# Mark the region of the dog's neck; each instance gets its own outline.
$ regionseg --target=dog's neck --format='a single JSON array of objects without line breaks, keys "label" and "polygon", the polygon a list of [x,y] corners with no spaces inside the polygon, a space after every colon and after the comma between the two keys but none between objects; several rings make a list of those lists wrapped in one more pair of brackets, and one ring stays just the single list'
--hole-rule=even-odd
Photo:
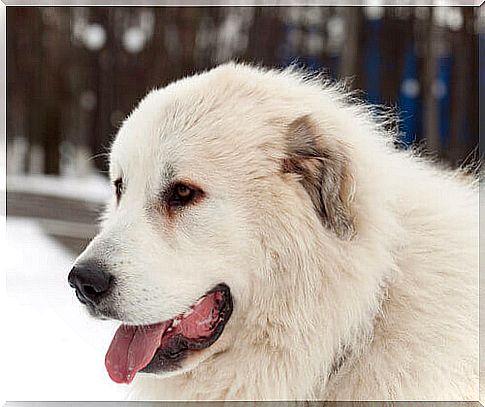
[{"label": "dog's neck", "polygon": [[[254,286],[250,291],[251,298],[247,299],[247,309],[238,308],[228,328],[229,346],[223,352],[217,353],[188,373],[167,379],[158,380],[160,397],[176,399],[180,395],[188,399],[320,399],[339,371],[361,352],[372,335],[383,297],[386,273],[377,262],[370,264],[353,259],[371,258],[369,251],[383,255],[386,249],[343,243],[339,246],[331,244],[322,237],[317,245],[314,240],[292,251],[282,245],[278,248],[263,247],[266,257],[265,268],[256,271]],[[324,259],[334,259],[331,264]],[[314,255],[325,252],[326,256]],[[369,270],[373,272],[369,279]]]},{"label": "dog's neck", "polygon": [[[308,253],[290,253],[286,251],[269,251],[268,270],[260,270],[267,282],[254,287],[251,307],[243,313],[248,315],[232,350],[237,354],[239,349],[244,349],[240,356],[244,356],[249,348],[254,355],[253,365],[257,366],[263,361],[265,368],[262,372],[253,371],[255,389],[261,384],[262,392],[274,389],[274,393],[269,396],[273,398],[319,398],[314,389],[321,390],[349,358],[360,353],[372,335],[376,316],[380,308],[385,277],[384,273],[371,281],[360,281],[362,274],[355,263],[340,255],[334,244],[327,247],[308,247]],[[325,249],[331,258],[340,260],[336,264],[326,264],[320,256],[311,255]],[[267,375],[268,370],[272,372],[274,384],[268,384],[265,377],[256,377]],[[278,388],[292,393],[288,394],[277,393]],[[349,252],[349,247],[341,249]],[[251,370],[249,363],[246,369]]]}]

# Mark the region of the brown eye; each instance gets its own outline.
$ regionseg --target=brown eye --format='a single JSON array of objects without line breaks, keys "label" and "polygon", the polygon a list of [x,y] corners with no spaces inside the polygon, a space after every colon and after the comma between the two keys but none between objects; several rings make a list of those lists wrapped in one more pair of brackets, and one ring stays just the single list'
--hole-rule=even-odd
[{"label": "brown eye", "polygon": [[177,188],[176,193],[182,198],[188,198],[192,192],[192,190],[188,187],[182,184],[181,184],[177,186]]},{"label": "brown eye", "polygon": [[114,184],[116,197],[117,198],[117,202],[119,202],[120,199],[122,194],[123,194],[123,182],[121,178],[119,178],[115,180],[113,184]]},{"label": "brown eye", "polygon": [[178,183],[173,186],[171,194],[169,195],[168,204],[173,207],[179,206],[179,207],[187,205],[195,201],[199,197],[201,196],[202,192],[198,189],[194,187],[182,183]]}]

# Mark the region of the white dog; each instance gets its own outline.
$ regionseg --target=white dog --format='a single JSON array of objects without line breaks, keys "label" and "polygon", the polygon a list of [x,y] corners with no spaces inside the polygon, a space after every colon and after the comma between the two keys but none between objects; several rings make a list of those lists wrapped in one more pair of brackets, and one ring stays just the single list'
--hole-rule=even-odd
[{"label": "white dog", "polygon": [[145,399],[312,399],[342,400],[397,399],[478,399],[478,196],[476,183],[457,172],[448,172],[393,147],[393,136],[371,110],[353,100],[343,89],[291,70],[266,70],[230,63],[151,92],[125,121],[112,147],[110,172],[115,191],[100,232],[78,259],[68,278],[78,297],[95,316],[118,319],[122,322],[105,357],[109,377],[120,383],[132,383],[134,396]]}]

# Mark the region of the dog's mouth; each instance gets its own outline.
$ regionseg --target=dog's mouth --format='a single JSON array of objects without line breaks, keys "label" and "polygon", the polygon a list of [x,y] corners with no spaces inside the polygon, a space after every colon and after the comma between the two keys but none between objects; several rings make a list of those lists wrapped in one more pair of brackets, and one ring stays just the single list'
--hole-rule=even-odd
[{"label": "dog's mouth", "polygon": [[229,287],[224,284],[219,284],[204,295],[184,314],[178,315],[171,319],[151,325],[121,325],[116,332],[106,355],[105,362],[106,368],[111,379],[118,383],[130,383],[139,371],[150,373],[175,370],[180,367],[179,362],[185,358],[189,352],[206,348],[212,345],[220,336],[232,313],[233,303]]}]

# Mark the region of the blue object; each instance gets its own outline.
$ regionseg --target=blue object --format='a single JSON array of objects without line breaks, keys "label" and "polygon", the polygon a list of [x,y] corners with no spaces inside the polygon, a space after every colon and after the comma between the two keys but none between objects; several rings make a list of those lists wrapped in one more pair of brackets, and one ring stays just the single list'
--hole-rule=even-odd
[{"label": "blue object", "polygon": [[421,108],[422,104],[421,97],[421,87],[418,80],[417,59],[413,44],[408,47],[405,55],[405,59],[399,95],[399,107],[400,119],[401,141],[406,148],[410,146],[415,142],[420,131],[421,123]]},{"label": "blue object", "polygon": [[435,96],[437,97],[438,101],[439,123],[439,134],[442,147],[447,147],[450,140],[450,84],[453,58],[449,55],[438,58],[437,79],[435,83],[437,87]]},{"label": "blue object", "polygon": [[381,63],[381,54],[379,44],[379,37],[382,26],[382,19],[375,19],[367,22],[368,26],[369,38],[365,55],[365,75],[368,101],[374,104],[378,104],[381,103],[380,89]]}]

